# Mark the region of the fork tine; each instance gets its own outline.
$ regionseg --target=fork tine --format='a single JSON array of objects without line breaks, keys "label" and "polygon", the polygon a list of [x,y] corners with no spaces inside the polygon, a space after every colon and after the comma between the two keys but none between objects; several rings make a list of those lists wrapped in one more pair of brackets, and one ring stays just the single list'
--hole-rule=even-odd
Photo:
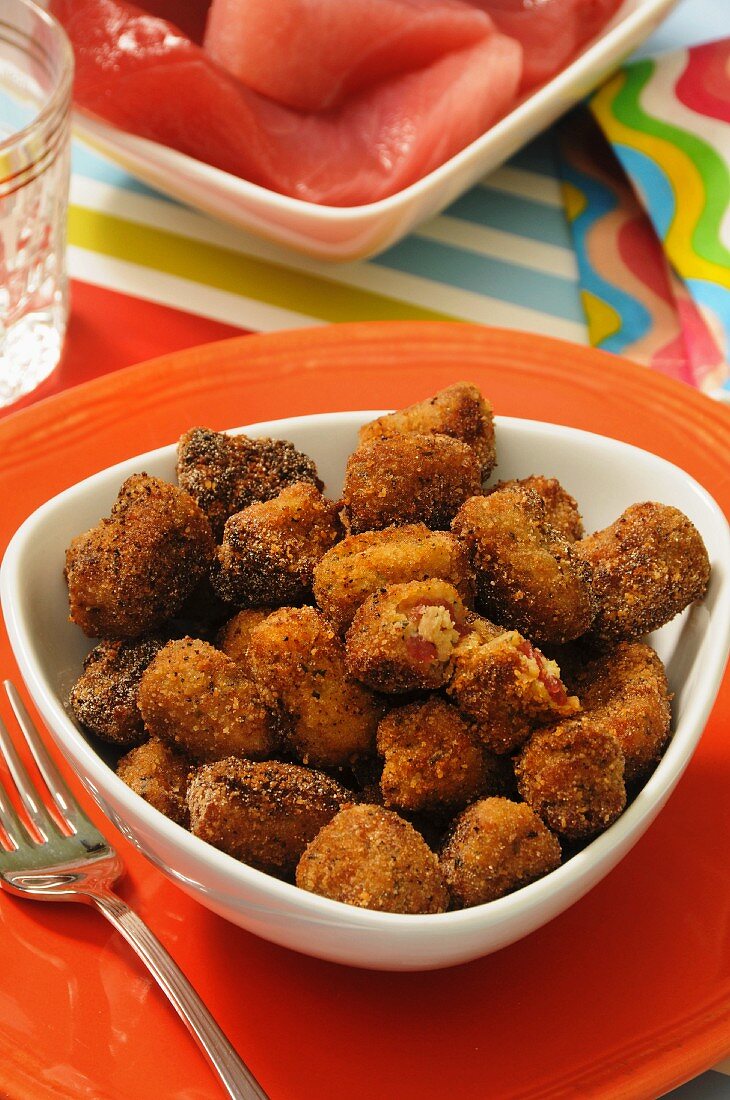
[{"label": "fork tine", "polygon": [[38,795],[36,787],[19,755],[4,723],[0,720],[0,747],[29,818],[44,840],[61,835],[60,830]]},{"label": "fork tine", "polygon": [[[15,850],[23,846],[33,842],[26,827],[22,822],[11,803],[6,797],[6,791],[0,782],[0,823]],[[0,727],[7,733],[1,718]]]}]

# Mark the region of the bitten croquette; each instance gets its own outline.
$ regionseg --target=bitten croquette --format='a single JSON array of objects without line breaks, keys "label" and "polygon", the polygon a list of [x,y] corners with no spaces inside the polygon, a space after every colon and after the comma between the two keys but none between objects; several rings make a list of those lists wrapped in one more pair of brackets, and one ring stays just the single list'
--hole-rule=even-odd
[{"label": "bitten croquette", "polygon": [[105,741],[121,746],[130,746],[141,743],[146,737],[143,720],[137,704],[138,689],[144,671],[166,641],[161,635],[151,635],[139,639],[102,641],[85,658],[82,673],[70,692],[69,705],[77,720],[87,729]]},{"label": "bitten croquette", "polygon": [[185,828],[189,828],[189,816],[186,799],[189,776],[193,765],[188,758],[157,738],[150,738],[147,742],[130,750],[117,764],[116,773],[130,788],[156,809]]},{"label": "bitten croquette", "polygon": [[296,870],[296,884],[301,888],[334,900],[364,908],[408,914],[444,912],[448,907],[449,897],[436,856],[413,826],[395,813],[374,805],[363,804],[346,806],[315,836],[302,855]]},{"label": "bitten croquette", "polygon": [[214,551],[214,542],[207,518],[189,494],[159,479],[143,473],[133,475],[124,482],[108,518],[103,518],[97,526],[73,539],[66,553],[65,575],[69,589],[70,617],[90,638],[127,638],[154,631],[177,612],[209,570]]},{"label": "bitten croquette", "polygon": [[459,815],[442,850],[440,863],[455,908],[466,908],[492,901],[544,876],[560,865],[562,850],[557,839],[528,805],[493,796],[476,802]]}]

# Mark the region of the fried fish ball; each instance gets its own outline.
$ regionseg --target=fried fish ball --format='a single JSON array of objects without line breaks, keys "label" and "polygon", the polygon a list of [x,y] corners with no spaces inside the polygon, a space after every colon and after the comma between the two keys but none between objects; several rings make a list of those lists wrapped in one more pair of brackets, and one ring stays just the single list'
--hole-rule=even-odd
[{"label": "fried fish ball", "polygon": [[456,820],[441,853],[441,865],[454,905],[462,909],[492,901],[544,876],[560,865],[562,852],[557,839],[528,805],[499,797],[491,797],[479,801],[468,807]]},{"label": "fried fish ball", "polygon": [[588,716],[579,716],[535,733],[521,752],[515,765],[519,793],[552,831],[568,839],[579,839],[592,836],[604,830],[619,817],[626,805],[626,792],[624,778],[624,757],[618,741],[609,725],[605,725]]},{"label": "fried fish ball", "polygon": [[270,615],[251,632],[248,653],[255,681],[270,706],[279,706],[291,721],[289,739],[294,750],[304,763],[319,767],[346,766],[374,752],[377,725],[383,710],[382,704],[361,684],[351,679],[346,672],[344,647],[325,617],[313,607],[279,609]]},{"label": "fried fish ball", "polygon": [[519,487],[535,491],[545,504],[547,523],[570,542],[582,539],[584,532],[583,524],[577,502],[563,487],[557,479],[540,475],[532,475],[525,478],[499,482],[494,487],[494,491],[515,487]]},{"label": "fried fish ball", "polygon": [[348,536],[329,550],[315,567],[313,588],[317,603],[337,629],[344,632],[351,623],[356,611],[368,596],[386,585],[437,578],[453,584],[466,604],[471,604],[474,597],[474,575],[467,552],[455,536],[448,532],[434,531],[419,523]]},{"label": "fried fish ball", "polygon": [[175,614],[208,571],[214,553],[214,544],[208,520],[188,493],[159,479],[143,473],[133,475],[123,483],[109,517],[102,519],[97,526],[73,539],[66,553],[65,574],[69,589],[70,617],[88,636],[112,638],[134,637],[154,630]]},{"label": "fried fish ball", "polygon": [[578,697],[568,695],[561,679],[559,665],[548,659],[517,631],[501,631],[482,620],[477,628],[473,629],[460,640],[453,655],[453,674],[446,690],[461,711],[475,722],[477,731],[484,744],[496,754],[511,753],[527,740],[536,726],[576,713],[580,707]]},{"label": "fried fish ball", "polygon": [[185,433],[178,442],[177,473],[179,484],[189,492],[209,518],[215,537],[221,539],[226,519],[254,503],[268,500],[278,495],[282,489],[297,482],[309,482],[319,490],[323,488],[313,461],[287,441],[266,438],[252,439],[244,435],[229,435],[198,426]]},{"label": "fried fish ball", "polygon": [[459,638],[466,611],[455,586],[437,579],[388,586],[375,592],[361,604],[346,635],[346,660],[349,673],[375,690],[388,693],[439,688],[446,683],[451,673],[453,652]]},{"label": "fried fish ball", "polygon": [[652,648],[642,643],[621,643],[611,652],[588,661],[577,673],[576,683],[585,717],[614,732],[625,757],[625,779],[628,783],[647,773],[659,760],[669,735],[671,716],[669,689],[663,664]]},{"label": "fried fish ball", "polygon": [[499,785],[497,760],[488,753],[470,725],[454,707],[435,694],[424,701],[391,710],[378,725],[377,748],[384,760],[381,787],[385,806],[399,811],[450,816],[487,791],[492,784]]},{"label": "fried fish ball", "polygon": [[690,520],[676,508],[654,502],[633,504],[611,526],[586,537],[575,545],[575,552],[590,565],[593,573],[593,587],[598,603],[598,611],[590,636],[602,645],[635,639],[664,625],[691,603],[704,595],[710,576],[709,557],[701,536]]},{"label": "fried fish ball", "polygon": [[271,761],[258,763],[231,757],[199,767],[191,777],[188,794],[191,830],[195,835],[232,856],[260,870],[278,877],[291,878],[306,846],[351,798],[351,794],[336,781],[323,773],[296,765]]},{"label": "fried fish ball", "polygon": [[461,508],[452,523],[452,529],[470,548],[477,573],[477,603],[481,611],[494,622],[517,629],[536,642],[564,643],[587,632],[596,613],[591,584],[591,569],[565,538],[549,525],[544,502],[534,490],[515,485],[484,496],[470,498]]},{"label": "fried fish ball", "polygon": [[119,760],[115,773],[131,788],[156,809],[172,820],[186,828],[190,825],[186,799],[189,775],[192,765],[188,758],[156,738],[150,738],[147,742],[131,750]]},{"label": "fried fish ball", "polygon": [[380,911],[412,914],[444,912],[448,908],[449,897],[436,856],[413,826],[393,812],[374,805],[362,804],[346,806],[319,832],[304,851],[296,870],[296,883],[300,888],[351,905]]},{"label": "fried fish ball", "polygon": [[253,504],[230,518],[225,525],[223,540],[217,551],[217,563],[212,576],[215,589],[224,599],[237,606],[266,607],[301,603],[310,598],[314,566],[341,535],[336,505],[326,500],[315,487],[307,483],[296,483],[266,502]]},{"label": "fried fish ball", "polygon": [[132,640],[103,640],[85,658],[82,673],[70,692],[69,701],[70,708],[80,723],[101,739],[120,746],[131,746],[141,743],[146,737],[143,720],[137,704],[138,689],[144,671],[166,641],[161,635],[154,635]]},{"label": "fried fish ball", "polygon": [[187,637],[170,643],[159,651],[142,676],[138,694],[138,703],[147,731],[153,736],[201,761],[212,761],[233,755],[262,760],[278,748],[277,723],[265,706],[256,687],[229,657],[206,642]]},{"label": "fried fish ball", "polygon": [[422,435],[444,434],[469,445],[475,452],[479,461],[483,480],[487,480],[496,463],[494,422],[492,407],[475,385],[465,382],[459,382],[445,388],[432,397],[365,424],[359,431],[360,444],[398,434],[418,433]]},{"label": "fried fish ball", "polygon": [[271,614],[274,608],[257,608],[253,609],[244,609],[240,611],[225,623],[219,632],[217,640],[217,647],[244,669],[249,668],[248,649],[250,637],[253,630]]},{"label": "fried fish ball", "polygon": [[343,505],[342,518],[348,533],[353,534],[386,527],[421,522],[434,529],[447,529],[451,520],[466,499],[481,491],[481,471],[474,451],[465,444],[446,435],[426,435],[413,433],[377,439],[361,445],[348,459],[342,498]]}]

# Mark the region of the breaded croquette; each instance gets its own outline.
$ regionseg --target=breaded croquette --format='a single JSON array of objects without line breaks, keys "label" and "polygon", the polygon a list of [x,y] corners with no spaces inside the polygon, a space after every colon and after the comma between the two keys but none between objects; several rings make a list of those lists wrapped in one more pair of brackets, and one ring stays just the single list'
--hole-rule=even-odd
[{"label": "breaded croquette", "polygon": [[545,875],[556,868],[561,863],[561,848],[557,839],[528,805],[497,797],[491,797],[479,801],[468,807],[456,820],[441,853],[440,863],[455,907],[464,908],[482,904],[503,896]]},{"label": "breaded croquette", "polygon": [[377,735],[377,749],[385,761],[380,784],[385,806],[399,811],[450,816],[493,787],[499,789],[499,761],[488,753],[470,725],[455,708],[437,695],[431,695],[426,701],[413,703],[390,711],[379,724]]},{"label": "breaded croquette", "polygon": [[395,813],[374,805],[346,805],[313,839],[300,859],[296,872],[296,884],[301,888],[337,901],[374,910],[411,914],[444,912],[448,907],[449,897],[436,856],[413,826]]},{"label": "breaded croquette", "polygon": [[213,761],[232,755],[261,759],[273,754],[278,746],[278,727],[275,718],[266,708],[256,687],[231,659],[208,643],[197,639],[184,638],[169,643],[159,651],[142,676],[138,694],[138,704],[149,734],[201,761]]},{"label": "breaded croquette", "polygon": [[534,490],[545,504],[547,523],[570,542],[582,539],[584,532],[583,523],[576,500],[567,492],[556,478],[539,475],[532,475],[525,478],[498,482],[492,491],[498,491],[515,486]]},{"label": "breaded croquette", "polygon": [[252,439],[244,435],[229,435],[198,427],[186,432],[178,442],[177,473],[179,484],[189,492],[209,518],[215,537],[221,539],[226,519],[254,503],[268,500],[278,495],[282,489],[297,482],[309,482],[319,489],[323,488],[313,461],[287,441],[267,438]]},{"label": "breaded croquette", "polygon": [[669,735],[671,712],[669,691],[665,672],[661,660],[651,647],[642,643],[621,643],[613,650],[586,663],[576,676],[576,684],[585,718],[611,730],[617,738],[625,758],[625,779],[628,784],[654,767],[660,758]]},{"label": "breaded croquette", "polygon": [[536,727],[575,713],[580,709],[578,698],[568,695],[560,677],[560,669],[517,631],[501,631],[485,621],[471,619],[472,628],[459,642],[453,655],[453,674],[446,690],[461,712],[474,721],[479,737],[490,750],[498,754],[510,753],[524,743]]},{"label": "breaded croquette", "polygon": [[442,434],[452,437],[470,446],[475,452],[479,461],[483,480],[487,480],[496,463],[494,423],[492,407],[475,385],[465,382],[458,382],[440,391],[435,396],[379,418],[364,425],[359,432],[359,443],[364,443],[398,434],[418,433],[423,435]]},{"label": "breaded croquette", "polygon": [[336,781],[323,773],[296,765],[271,761],[257,763],[230,757],[201,767],[193,773],[189,786],[188,802],[192,832],[217,848],[258,869],[279,877],[292,878],[299,859],[307,845],[353,796]]},{"label": "breaded croquette", "polygon": [[386,585],[438,578],[455,586],[466,605],[472,605],[474,596],[474,576],[467,551],[452,533],[432,530],[419,523],[348,536],[329,550],[315,567],[313,588],[317,603],[338,630],[344,632],[351,623],[356,611],[368,596]]},{"label": "breaded croquette", "polygon": [[515,765],[519,793],[552,831],[568,839],[580,839],[593,836],[604,830],[618,818],[626,805],[626,792],[624,778],[624,758],[618,741],[608,724],[604,726],[589,717],[578,716],[535,733],[521,752]]},{"label": "breaded croquette", "polygon": [[341,535],[336,505],[326,500],[312,484],[297,482],[266,502],[253,504],[230,518],[225,525],[223,540],[217,551],[217,560],[212,576],[214,588],[222,598],[239,607],[267,607],[299,604],[310,599],[314,566]]},{"label": "breaded croquette", "polygon": [[192,765],[188,758],[157,738],[150,738],[146,743],[134,748],[118,761],[116,773],[130,788],[156,809],[185,828],[189,827],[189,817],[186,798],[189,775]]},{"label": "breaded croquette", "polygon": [[248,645],[252,631],[272,613],[273,608],[257,608],[255,609],[245,609],[240,611],[225,623],[218,633],[217,647],[245,670],[249,668],[248,651]]},{"label": "breaded croquette", "polygon": [[346,766],[374,752],[376,728],[383,710],[382,704],[361,684],[351,679],[346,671],[344,647],[325,617],[313,607],[279,609],[270,615],[252,631],[249,641],[248,654],[255,681],[270,706],[280,708],[291,721],[289,736],[292,747],[302,762],[317,767]]},{"label": "breaded croquette", "polygon": [[354,534],[387,527],[421,522],[433,529],[447,529],[453,517],[466,499],[481,491],[481,471],[474,451],[465,444],[446,435],[409,434],[392,436],[362,444],[348,459],[342,497],[343,509],[341,514],[347,533]]},{"label": "breaded croquette", "polygon": [[591,584],[591,568],[574,552],[573,545],[548,524],[545,503],[534,490],[513,486],[485,496],[473,497],[464,504],[453,521],[452,530],[469,546],[477,574],[477,603],[480,610],[494,622],[517,629],[535,642],[564,643],[587,632],[596,613]]},{"label": "breaded croquette", "polygon": [[459,640],[466,612],[458,592],[454,586],[442,580],[432,579],[388,586],[375,592],[361,604],[346,635],[346,660],[349,673],[375,690],[389,693],[440,688],[450,678],[454,648]]},{"label": "breaded croquette", "polygon": [[179,610],[209,569],[215,548],[208,520],[189,494],[157,478],[137,473],[124,482],[108,518],[102,519],[97,526],[73,539],[66,553],[65,574],[69,589],[70,617],[88,636],[111,638],[134,637],[156,629]]},{"label": "breaded croquette", "polygon": [[591,638],[604,646],[635,639],[664,625],[691,603],[705,595],[710,573],[709,557],[701,536],[690,520],[677,508],[653,502],[632,505],[609,527],[588,536],[575,545],[575,552],[590,565],[593,573],[593,588],[598,604],[598,612],[591,630]]},{"label": "breaded croquette", "polygon": [[166,640],[161,635],[151,635],[140,639],[101,641],[85,658],[82,673],[70,692],[69,705],[77,720],[87,729],[102,739],[116,745],[129,746],[141,743],[146,737],[143,720],[137,704],[137,696],[142,674]]}]

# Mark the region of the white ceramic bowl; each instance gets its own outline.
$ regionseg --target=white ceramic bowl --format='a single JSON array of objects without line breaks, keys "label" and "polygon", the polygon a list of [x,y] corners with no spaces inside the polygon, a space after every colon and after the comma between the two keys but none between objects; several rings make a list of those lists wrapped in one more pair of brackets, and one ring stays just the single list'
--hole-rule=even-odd
[{"label": "white ceramic bowl", "polygon": [[76,131],[96,148],[121,163],[130,172],[181,201],[274,242],[315,257],[342,261],[366,257],[384,250],[428,218],[442,210],[477,181],[496,168],[594,88],[654,31],[678,0],[625,0],[617,14],[597,37],[560,74],[528,96],[482,136],[425,177],[390,197],[367,205],[345,208],[321,206],[290,198],[238,178],[167,147],[127,133],[76,113]]},{"label": "white ceramic bowl", "polygon": [[[269,940],[312,955],[363,967],[402,970],[445,967],[485,955],[517,940],[563,911],[606,875],[639,838],[661,808],[696,748],[719,686],[730,641],[730,536],[726,521],[713,499],[686,473],[654,455],[616,441],[572,429],[523,420],[497,418],[497,439],[500,479],[540,472],[557,477],[580,502],[588,530],[607,525],[630,503],[651,498],[680,507],[703,534],[714,567],[707,598],[660,631],[651,639],[665,662],[674,698],[674,733],[663,760],[633,803],[609,830],[550,875],[506,897],[472,909],[439,915],[407,916],[362,910],[307,893],[251,868],[218,851],[165,818],[124,785],[91,746],[63,706],[90,643],[68,620],[67,594],[62,574],[65,549],[72,537],[107,515],[123,479],[140,470],[174,481],[174,445],[132,459],[89,478],[44,504],[19,529],[7,550],[0,572],[0,594],[12,646],[31,696],[66,758],[103,810],[135,845],[185,891],[223,917]],[[245,428],[248,433],[289,439],[315,459],[331,496],[340,490],[346,456],[354,449],[357,427],[380,413],[349,412],[282,420]]]}]

